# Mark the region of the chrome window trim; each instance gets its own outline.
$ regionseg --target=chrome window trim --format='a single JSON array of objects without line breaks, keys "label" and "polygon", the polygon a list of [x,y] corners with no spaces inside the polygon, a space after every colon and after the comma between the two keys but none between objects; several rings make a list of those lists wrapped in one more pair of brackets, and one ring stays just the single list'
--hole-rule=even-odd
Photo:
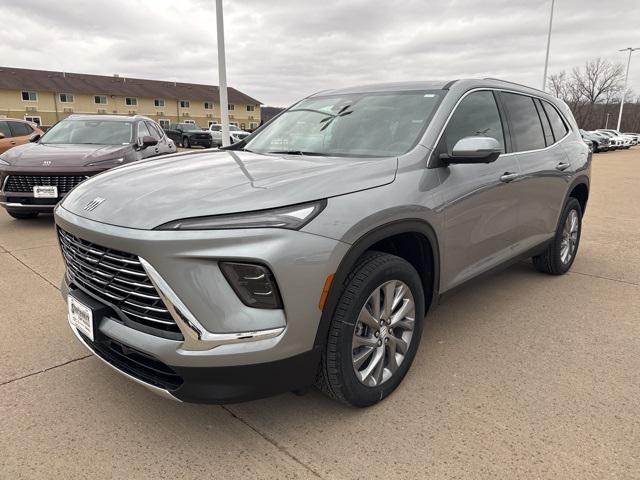
[{"label": "chrome window trim", "polygon": [[6,186],[6,185],[8,182],[8,180],[11,175],[12,174],[8,174],[3,181],[2,185],[0,188],[0,192],[4,193]]},{"label": "chrome window trim", "polygon": [[543,148],[531,150],[511,152],[501,154],[499,158],[520,154],[524,154],[543,151],[547,150],[555,146],[567,138],[573,131],[573,127],[559,109],[555,107],[552,103],[540,96],[500,87],[477,87],[466,92],[460,97],[449,114],[432,147],[426,147],[430,149],[429,158],[427,164],[427,168],[433,168],[433,157],[436,147],[439,143],[444,132],[462,100],[472,93],[480,91],[484,91],[512,93],[539,99],[548,103],[557,111],[566,125],[568,130],[566,135],[552,144]]},{"label": "chrome window trim", "polygon": [[246,342],[250,342],[273,338],[282,334],[286,327],[280,327],[264,330],[228,333],[214,333],[207,331],[183,303],[167,283],[149,262],[142,257],[138,257],[142,265],[184,337],[182,349],[189,351],[199,351],[212,349],[221,345]]}]

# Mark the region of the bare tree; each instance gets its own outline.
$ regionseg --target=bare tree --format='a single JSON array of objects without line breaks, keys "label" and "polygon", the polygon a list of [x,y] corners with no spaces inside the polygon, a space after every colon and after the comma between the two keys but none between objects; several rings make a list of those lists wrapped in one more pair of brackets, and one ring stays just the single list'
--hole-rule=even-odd
[{"label": "bare tree", "polygon": [[622,64],[613,64],[606,60],[599,58],[585,61],[584,72],[579,67],[575,67],[572,72],[572,79],[581,95],[591,106],[599,100],[608,95],[621,90],[621,83],[623,76],[624,68]]}]

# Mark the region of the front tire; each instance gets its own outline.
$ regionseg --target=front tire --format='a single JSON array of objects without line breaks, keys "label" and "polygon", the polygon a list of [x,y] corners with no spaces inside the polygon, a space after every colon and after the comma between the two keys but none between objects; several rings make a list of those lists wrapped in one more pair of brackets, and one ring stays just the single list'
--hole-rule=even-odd
[{"label": "front tire", "polygon": [[19,212],[15,211],[7,210],[7,213],[12,217],[19,220],[32,219],[37,217],[38,216],[38,212]]},{"label": "front tire", "polygon": [[191,146],[188,138],[186,137],[184,137],[182,142],[183,148],[191,148]]},{"label": "front tire", "polygon": [[556,275],[560,275],[566,273],[571,267],[575,259],[578,249],[581,234],[582,210],[579,202],[574,198],[570,197],[563,210],[557,229],[555,236],[552,241],[543,253],[532,258],[535,268],[541,272]]},{"label": "front tire", "polygon": [[407,373],[418,349],[425,315],[425,300],[420,276],[410,263],[400,257],[379,252],[368,252],[356,265],[347,280],[330,325],[327,343],[322,359],[318,384],[322,391],[331,397],[353,406],[364,407],[377,403],[394,391]]}]

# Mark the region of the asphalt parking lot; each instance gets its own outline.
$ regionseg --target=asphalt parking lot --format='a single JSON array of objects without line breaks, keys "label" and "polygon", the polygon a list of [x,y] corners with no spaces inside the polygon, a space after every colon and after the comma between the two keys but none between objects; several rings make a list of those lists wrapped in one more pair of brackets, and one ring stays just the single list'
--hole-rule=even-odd
[{"label": "asphalt parking lot", "polygon": [[594,155],[592,188],[578,257],[570,273],[561,277],[544,276],[524,262],[463,288],[429,316],[420,351],[401,388],[387,400],[368,410],[349,409],[313,391],[301,397],[288,394],[255,402],[220,407],[179,404],[158,397],[120,376],[84,350],[67,327],[65,306],[57,289],[63,272],[50,217],[42,216],[34,221],[15,221],[0,211],[0,447],[0,478],[369,478],[580,478],[640,478],[640,225],[640,147],[625,151]]}]

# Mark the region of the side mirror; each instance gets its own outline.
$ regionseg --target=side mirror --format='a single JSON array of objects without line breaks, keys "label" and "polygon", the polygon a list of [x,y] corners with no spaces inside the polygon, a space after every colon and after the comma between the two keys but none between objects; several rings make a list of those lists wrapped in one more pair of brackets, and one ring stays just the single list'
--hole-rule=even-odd
[{"label": "side mirror", "polygon": [[35,143],[36,142],[42,137],[42,135],[38,133],[34,133],[36,134],[31,135],[29,139],[29,142]]},{"label": "side mirror", "polygon": [[140,142],[140,145],[141,149],[145,149],[149,147],[154,146],[158,144],[158,140],[156,138],[149,136],[143,136]]},{"label": "side mirror", "polygon": [[486,137],[472,136],[460,139],[454,146],[451,155],[441,155],[441,160],[448,164],[466,164],[489,163],[493,162],[499,157],[502,152],[499,142],[495,139],[491,137]]}]

